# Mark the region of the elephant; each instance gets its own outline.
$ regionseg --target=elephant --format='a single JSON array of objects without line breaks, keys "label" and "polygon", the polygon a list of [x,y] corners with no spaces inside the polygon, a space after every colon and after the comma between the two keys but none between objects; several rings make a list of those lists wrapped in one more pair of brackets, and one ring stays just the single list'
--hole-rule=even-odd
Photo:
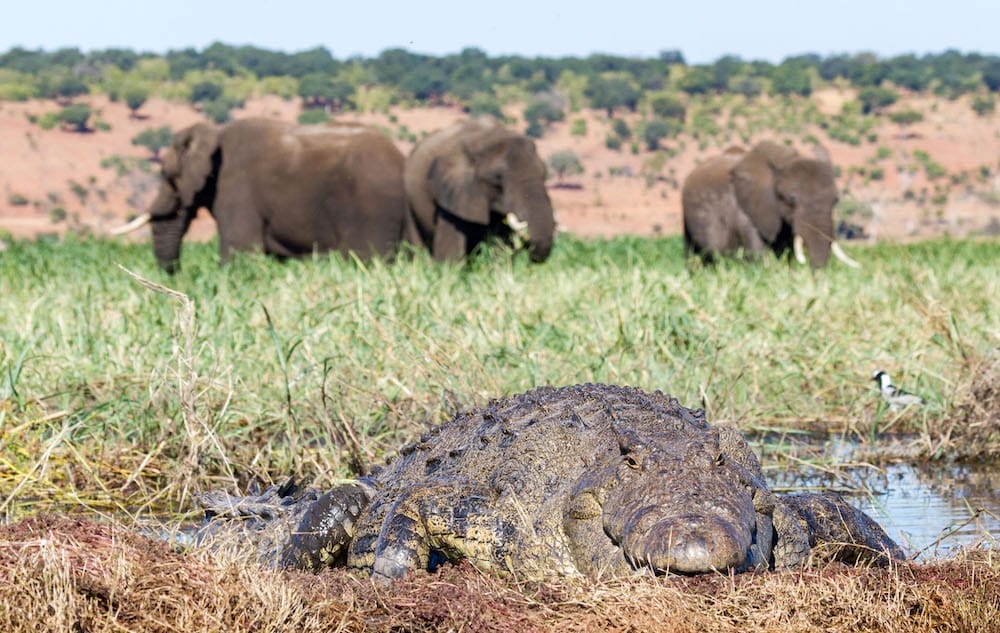
[{"label": "elephant", "polygon": [[459,260],[470,254],[479,243],[493,236],[510,241],[515,232],[523,235],[532,261],[542,262],[550,255],[555,233],[555,220],[553,208],[545,187],[546,167],[530,138],[485,119],[469,119],[438,131],[418,142],[408,157],[404,169],[404,181],[409,207],[407,233],[409,241],[426,246],[436,260]]},{"label": "elephant", "polygon": [[402,240],[406,222],[406,203],[402,177],[404,156],[389,138],[370,127],[349,123],[299,126],[286,122],[262,118],[241,119],[219,126],[200,122],[177,132],[163,154],[159,191],[144,215],[112,232],[120,234],[151,222],[155,257],[162,268],[171,273],[178,269],[182,238],[200,207],[207,207],[217,224],[222,262],[234,251],[259,251],[282,258],[295,257],[326,251],[352,252],[363,258],[392,255]]},{"label": "elephant", "polygon": [[810,266],[817,268],[826,265],[831,252],[848,266],[859,267],[858,263],[848,257],[834,240],[833,210],[838,198],[833,166],[822,148],[814,159],[800,154],[794,149],[765,140],[748,150],[732,146],[721,155],[710,158],[693,170],[686,178],[682,190],[682,201],[685,251],[699,255],[707,262],[713,261],[716,255],[731,253],[741,249],[751,257],[769,249],[780,257],[792,246],[797,261],[804,263],[803,245],[808,249]]}]

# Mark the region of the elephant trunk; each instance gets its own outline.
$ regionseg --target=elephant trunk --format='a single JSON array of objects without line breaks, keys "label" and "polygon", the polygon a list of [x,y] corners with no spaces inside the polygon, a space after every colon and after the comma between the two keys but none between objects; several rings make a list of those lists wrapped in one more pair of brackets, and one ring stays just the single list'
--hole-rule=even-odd
[{"label": "elephant trunk", "polygon": [[[819,268],[825,266],[829,258],[833,239],[833,228],[832,217],[830,213],[822,214],[807,214],[797,211],[793,220],[793,230],[796,242],[804,244],[808,252],[809,262],[813,268]],[[800,258],[800,251],[796,249],[796,257]]]},{"label": "elephant trunk", "polygon": [[555,222],[553,208],[543,181],[531,180],[508,182],[504,194],[504,207],[527,225],[528,247],[531,260],[537,262],[544,261],[549,255],[553,244],[555,229]]},{"label": "elephant trunk", "polygon": [[151,220],[154,253],[160,267],[170,274],[174,274],[179,268],[179,262],[182,238],[187,229],[189,223],[183,214],[179,213],[172,217]]}]

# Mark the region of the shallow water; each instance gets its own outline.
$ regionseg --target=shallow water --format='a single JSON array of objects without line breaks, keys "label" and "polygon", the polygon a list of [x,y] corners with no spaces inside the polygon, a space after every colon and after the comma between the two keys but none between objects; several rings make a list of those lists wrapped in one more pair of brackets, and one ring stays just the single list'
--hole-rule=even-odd
[{"label": "shallow water", "polygon": [[766,456],[762,461],[769,484],[780,492],[836,490],[850,503],[868,513],[884,527],[887,533],[901,545],[909,556],[922,560],[949,557],[961,546],[981,544],[997,547],[1000,542],[1000,463],[953,464],[932,462],[900,461],[877,464],[856,459],[858,446],[841,438],[810,438],[789,443],[785,437],[782,442],[764,441],[756,447]]}]

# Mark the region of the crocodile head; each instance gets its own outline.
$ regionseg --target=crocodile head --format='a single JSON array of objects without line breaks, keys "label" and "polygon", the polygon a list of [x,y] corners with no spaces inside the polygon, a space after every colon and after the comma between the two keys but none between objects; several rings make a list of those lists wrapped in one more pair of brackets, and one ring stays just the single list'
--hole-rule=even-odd
[{"label": "crocodile head", "polygon": [[[588,561],[577,561],[579,566],[593,573],[596,565],[611,569],[629,566],[636,570],[690,574],[766,565],[772,549],[769,517],[758,515],[753,502],[754,478],[745,466],[720,445],[719,429],[694,432],[682,429],[650,434],[617,429],[619,448],[577,483],[563,522],[574,556],[587,551]],[[757,521],[762,520],[761,539],[757,539]],[[575,538],[591,542],[572,542]]]}]

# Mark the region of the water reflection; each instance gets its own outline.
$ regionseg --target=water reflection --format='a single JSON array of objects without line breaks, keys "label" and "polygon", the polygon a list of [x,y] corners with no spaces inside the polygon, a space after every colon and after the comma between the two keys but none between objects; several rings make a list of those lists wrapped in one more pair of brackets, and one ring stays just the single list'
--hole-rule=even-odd
[{"label": "water reflection", "polygon": [[951,464],[905,461],[878,463],[857,458],[862,452],[857,444],[839,437],[792,439],[784,436],[764,438],[755,446],[761,454],[766,477],[771,486],[780,492],[837,490],[851,503],[872,515],[908,553],[920,560],[951,556],[958,547],[983,543],[995,548],[1000,538],[1000,463]]}]

